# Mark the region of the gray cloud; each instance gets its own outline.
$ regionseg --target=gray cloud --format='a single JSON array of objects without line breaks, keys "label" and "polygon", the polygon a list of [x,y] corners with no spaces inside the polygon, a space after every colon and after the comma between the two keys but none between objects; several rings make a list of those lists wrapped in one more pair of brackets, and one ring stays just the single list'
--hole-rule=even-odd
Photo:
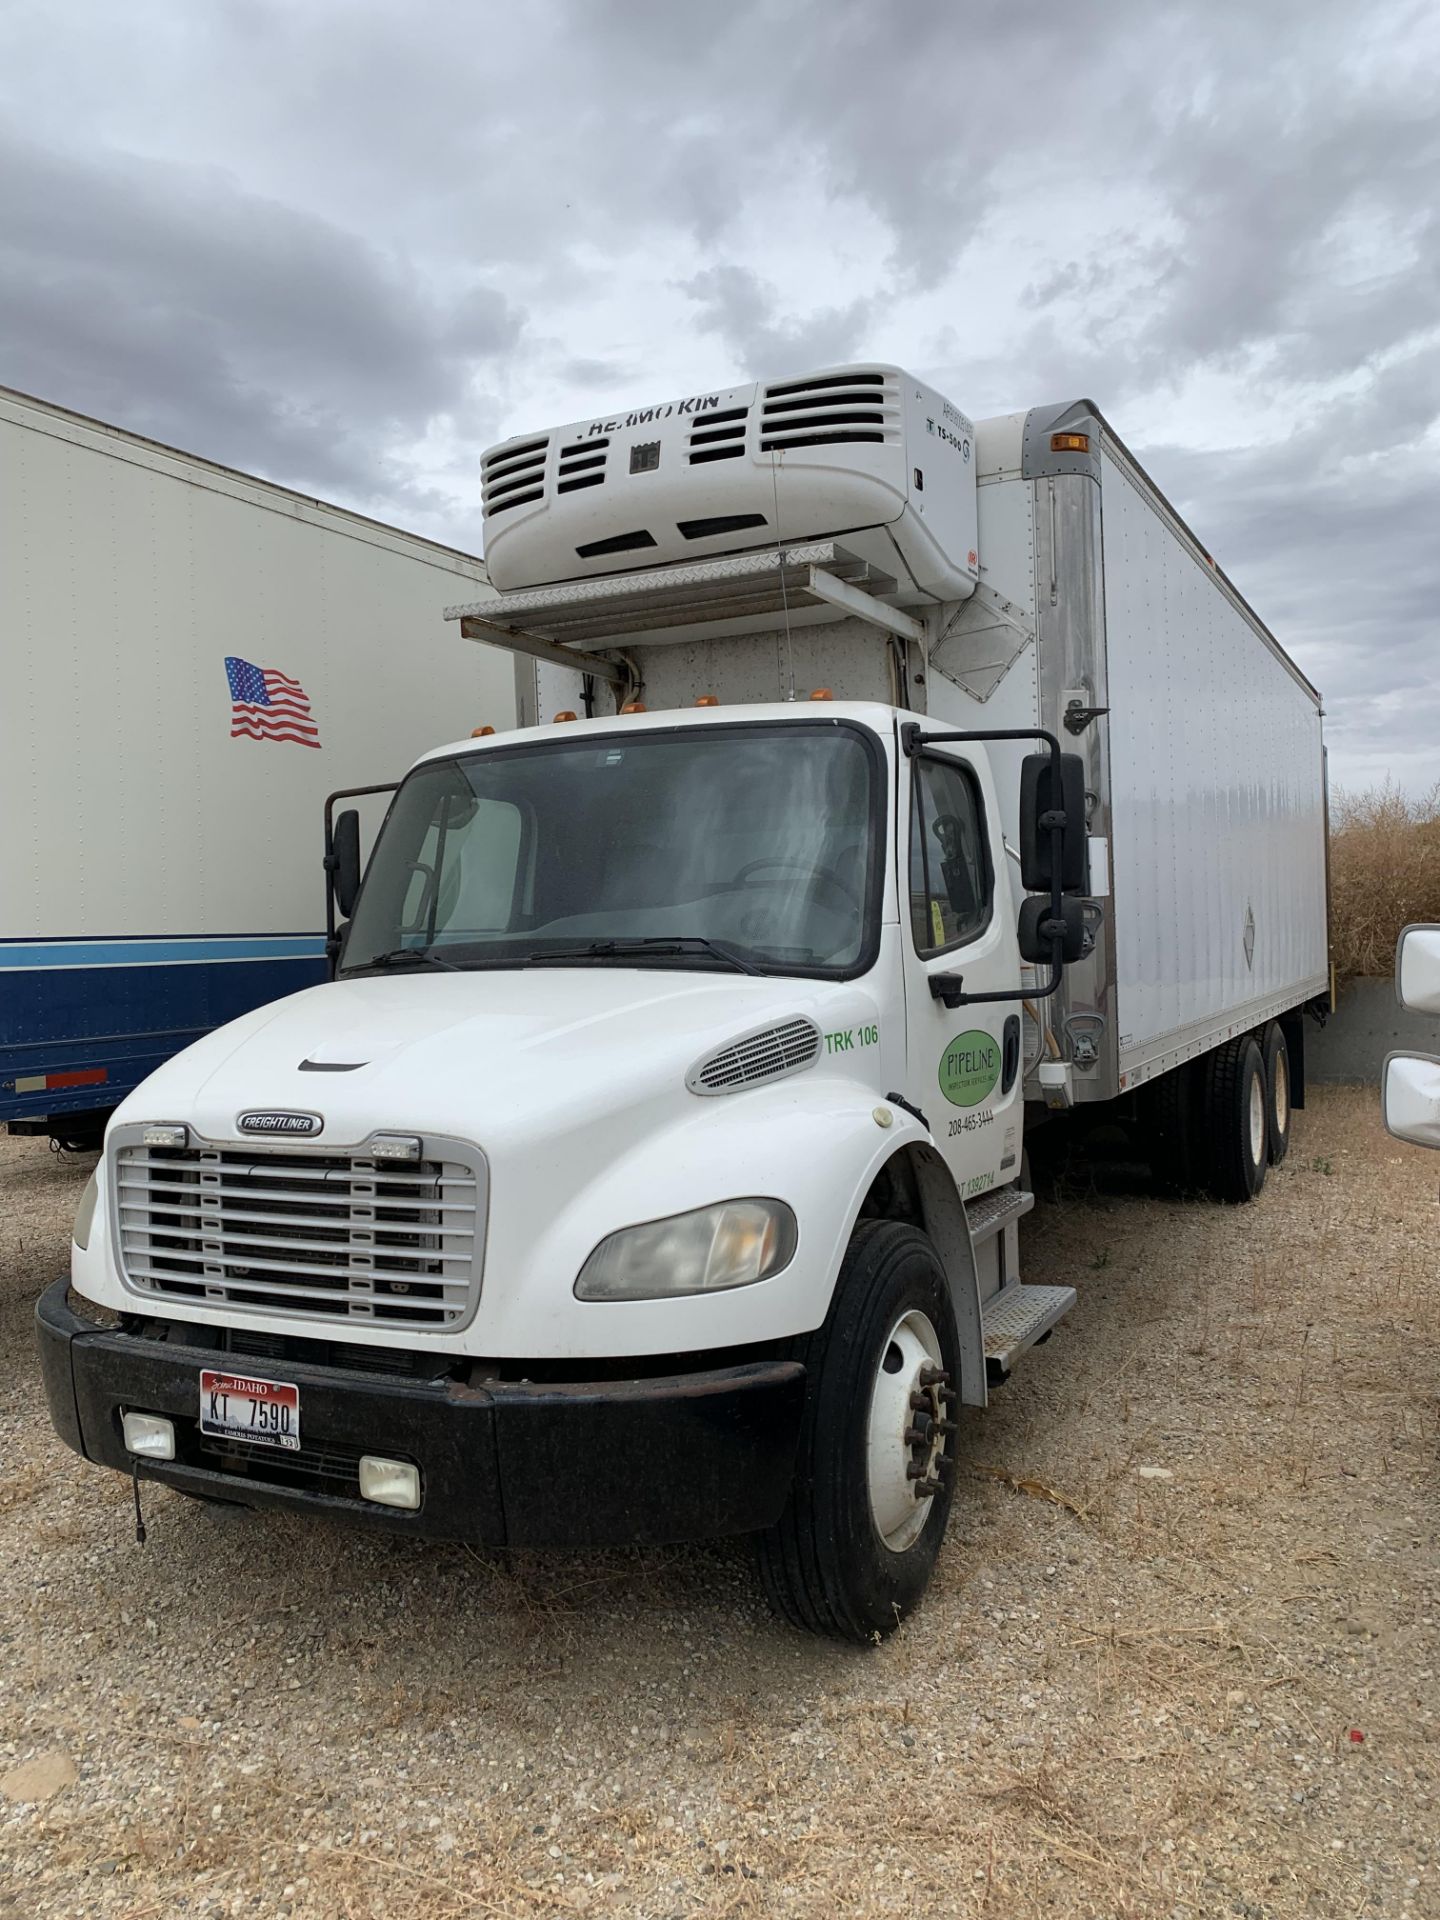
[{"label": "gray cloud", "polygon": [[701,331],[718,335],[731,359],[748,375],[774,377],[820,365],[846,362],[856,355],[874,316],[876,302],[868,296],[800,316],[779,317],[776,291],[746,268],[732,265],[710,268],[682,283],[682,289],[698,306],[697,325]]},{"label": "gray cloud", "polygon": [[515,346],[522,319],[498,291],[474,283],[443,301],[426,297],[398,259],[313,216],[245,194],[221,175],[111,158],[103,167],[46,152],[12,138],[0,140],[0,170],[8,184],[0,208],[0,350],[8,381],[164,439],[196,443],[213,456],[299,484],[371,497],[395,491],[400,479],[388,449],[463,402],[475,369]]},{"label": "gray cloud", "polygon": [[707,9],[661,0],[545,0],[509,10],[434,0],[420,29],[400,0],[229,0],[208,9],[18,0],[0,16],[0,380],[462,541],[475,540],[475,461],[487,440],[639,396],[865,355],[913,364],[975,415],[1091,393],[1329,695],[1338,757],[1369,766],[1389,733],[1417,759],[1434,739],[1435,446],[1440,403],[1440,106],[1430,77],[1440,56],[1440,15],[1420,0],[1229,0],[970,1],[742,0]]}]

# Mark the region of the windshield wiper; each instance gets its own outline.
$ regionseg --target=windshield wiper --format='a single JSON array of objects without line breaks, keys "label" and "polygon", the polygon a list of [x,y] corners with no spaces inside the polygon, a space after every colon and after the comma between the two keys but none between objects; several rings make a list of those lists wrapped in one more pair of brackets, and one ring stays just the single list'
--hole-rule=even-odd
[{"label": "windshield wiper", "polygon": [[[456,971],[463,970],[456,963],[442,958],[431,948],[401,948],[382,953],[361,964],[371,968],[389,968],[411,963]],[[353,968],[347,967],[344,971],[349,972]]]},{"label": "windshield wiper", "polygon": [[635,936],[595,940],[574,950],[530,954],[525,963],[529,966],[550,965],[563,966],[590,961],[656,955],[709,954],[734,969],[750,975],[761,975],[764,970],[729,943],[700,936]]}]

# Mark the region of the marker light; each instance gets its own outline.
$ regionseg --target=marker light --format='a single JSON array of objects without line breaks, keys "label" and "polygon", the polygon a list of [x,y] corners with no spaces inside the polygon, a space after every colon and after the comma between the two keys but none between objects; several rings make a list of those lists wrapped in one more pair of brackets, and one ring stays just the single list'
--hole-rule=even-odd
[{"label": "marker light", "polygon": [[572,722],[576,720],[576,715],[574,711],[570,710],[561,710],[556,713],[554,717],[554,724],[558,724],[568,722]]},{"label": "marker light", "polygon": [[122,1432],[124,1445],[132,1455],[169,1461],[175,1459],[175,1429],[171,1419],[127,1410],[122,1417]]},{"label": "marker light", "polygon": [[811,691],[809,697],[811,701],[829,701],[834,697],[830,688],[818,688]]},{"label": "marker light", "polygon": [[496,730],[493,725],[486,724],[471,730],[470,738],[481,738],[494,735]]},{"label": "marker light", "polygon": [[418,1468],[411,1463],[366,1454],[360,1457],[358,1470],[359,1490],[362,1498],[377,1504],[414,1511],[419,1509],[421,1502],[420,1476]]},{"label": "marker light", "polygon": [[378,1161],[415,1163],[421,1159],[422,1143],[419,1137],[388,1134],[375,1134],[369,1142],[370,1157]]},{"label": "marker light", "polygon": [[620,710],[622,714],[645,713],[647,708],[643,703],[635,702],[630,702],[623,705]]},{"label": "marker light", "polygon": [[698,697],[695,703],[696,707],[717,707],[719,703],[717,696],[706,694]]},{"label": "marker light", "polygon": [[82,1251],[88,1248],[98,1197],[98,1185],[96,1173],[92,1172],[83,1191],[77,1207],[72,1233],[73,1242]]},{"label": "marker light", "polygon": [[144,1126],[142,1134],[143,1144],[148,1147],[183,1148],[188,1145],[188,1127],[182,1124],[164,1124],[152,1123]]},{"label": "marker light", "polygon": [[1090,444],[1088,433],[1058,432],[1051,435],[1050,446],[1052,452],[1069,452],[1088,453]]},{"label": "marker light", "polygon": [[775,1199],[747,1197],[624,1229],[603,1241],[588,1258],[573,1288],[577,1299],[593,1301],[641,1300],[724,1290],[759,1282],[784,1268],[793,1257],[799,1237],[791,1208]]}]

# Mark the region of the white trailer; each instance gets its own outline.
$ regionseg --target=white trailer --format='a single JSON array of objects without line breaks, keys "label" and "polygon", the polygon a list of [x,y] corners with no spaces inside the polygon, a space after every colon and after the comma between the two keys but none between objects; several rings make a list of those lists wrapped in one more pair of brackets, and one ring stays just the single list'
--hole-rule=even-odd
[{"label": "white trailer", "polygon": [[362,879],[358,816],[343,811],[330,835],[337,978],[199,1044],[158,1072],[117,1114],[78,1224],[71,1275],[41,1300],[41,1344],[56,1427],[78,1452],[202,1496],[333,1512],[404,1530],[527,1547],[754,1532],[769,1595],[796,1624],[864,1641],[892,1629],[924,1591],[954,1495],[956,1402],[978,1406],[1075,1303],[1073,1287],[1028,1285],[1019,1265],[1027,1125],[1070,1107],[1138,1116],[1163,1181],[1252,1200],[1304,1094],[1300,1013],[1325,992],[1324,780],[1318,696],[1087,401],[976,424],[900,368],[869,366],[699,395],[514,439],[484,456],[487,563],[499,595],[450,608],[463,636],[513,651],[521,729],[433,750],[401,782]]},{"label": "white trailer", "polygon": [[512,716],[509,663],[448,644],[438,616],[448,599],[488,591],[479,559],[22,395],[0,389],[0,623],[5,665],[0,738],[0,1117],[14,1128],[98,1141],[104,1114],[170,1054],[239,1013],[325,976],[317,887],[317,807],[327,791],[406,764],[440,732]]}]

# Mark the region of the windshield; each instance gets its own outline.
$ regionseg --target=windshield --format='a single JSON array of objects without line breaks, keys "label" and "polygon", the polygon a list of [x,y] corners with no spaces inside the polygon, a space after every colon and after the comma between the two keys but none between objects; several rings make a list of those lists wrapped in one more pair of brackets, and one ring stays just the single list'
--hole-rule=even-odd
[{"label": "windshield", "polygon": [[405,779],[378,840],[345,945],[342,971],[393,965],[655,964],[828,974],[860,972],[874,930],[882,785],[874,745],[857,729],[840,723],[721,727],[574,738],[425,764]]}]

